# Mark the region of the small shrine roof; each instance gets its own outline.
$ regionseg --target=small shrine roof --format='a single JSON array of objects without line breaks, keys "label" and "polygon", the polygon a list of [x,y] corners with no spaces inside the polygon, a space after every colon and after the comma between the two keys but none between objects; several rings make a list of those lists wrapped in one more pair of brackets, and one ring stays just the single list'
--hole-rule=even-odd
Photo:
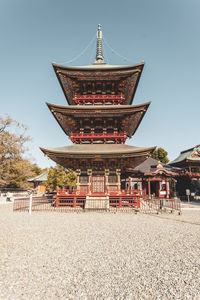
[{"label": "small shrine roof", "polygon": [[169,163],[170,165],[179,166],[184,166],[184,164],[188,164],[193,163],[191,164],[196,164],[200,165],[200,145],[196,145],[195,147],[182,151],[178,157],[176,159]]},{"label": "small shrine roof", "polygon": [[28,182],[39,182],[46,181],[47,180],[48,172],[49,171],[46,171],[30,179],[28,179]]},{"label": "small shrine roof", "polygon": [[177,171],[178,172],[182,169],[175,167],[171,166],[166,164],[164,164],[155,159],[154,159],[151,157],[149,157],[143,162],[134,168],[128,168],[127,171],[135,173],[140,172],[138,173],[142,173],[145,175],[151,175],[164,174],[168,176],[170,176],[177,175]]}]

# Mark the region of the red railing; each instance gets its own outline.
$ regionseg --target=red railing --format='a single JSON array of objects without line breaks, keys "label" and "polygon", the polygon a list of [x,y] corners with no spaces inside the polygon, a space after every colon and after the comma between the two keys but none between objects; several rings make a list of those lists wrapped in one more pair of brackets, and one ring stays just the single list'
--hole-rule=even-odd
[{"label": "red railing", "polygon": [[[90,203],[91,207],[95,209],[96,205],[96,202],[100,201],[99,204],[102,200],[98,200],[98,197],[108,197],[109,205],[111,207],[120,208],[125,207],[140,208],[140,200],[141,196],[139,190],[130,190],[110,191],[108,190],[104,193],[92,193],[91,191],[87,190],[68,190],[64,189],[62,190],[57,190],[57,194],[55,197],[55,207],[58,208],[64,206],[69,206],[74,208],[79,207],[80,209],[80,207],[84,208],[87,198],[88,195],[90,199],[89,201],[92,203]],[[91,198],[94,197],[93,199]]]},{"label": "red railing", "polygon": [[74,95],[76,96],[72,99],[78,104],[86,104],[88,102],[95,104],[100,102],[104,104],[106,104],[108,102],[112,102],[112,104],[119,104],[123,102],[125,98],[123,95]]},{"label": "red railing", "polygon": [[200,172],[185,171],[182,171],[181,170],[180,175],[184,176],[187,175],[191,177],[199,177],[200,179]]},{"label": "red railing", "polygon": [[116,142],[125,143],[126,139],[127,139],[127,135],[123,133],[72,133],[70,137],[71,141],[75,143],[81,142],[84,140],[89,140],[92,144],[94,140],[102,140],[105,142],[109,140],[112,140]]},{"label": "red railing", "polygon": [[198,172],[189,172],[189,176],[192,177],[200,177],[200,173]]},{"label": "red railing", "polygon": [[128,190],[130,189],[124,190],[119,190],[113,191],[108,189],[103,193],[91,193],[93,192],[88,189],[90,188],[85,188],[82,190],[80,186],[80,190],[75,190],[77,189],[71,190],[64,189],[60,190],[57,190],[57,196],[74,196],[72,195],[79,196],[84,196],[88,195],[93,196],[108,196],[106,195],[117,196],[122,195],[122,196],[126,195],[130,196],[129,195],[133,197],[138,198],[142,197],[140,191],[141,190]]}]

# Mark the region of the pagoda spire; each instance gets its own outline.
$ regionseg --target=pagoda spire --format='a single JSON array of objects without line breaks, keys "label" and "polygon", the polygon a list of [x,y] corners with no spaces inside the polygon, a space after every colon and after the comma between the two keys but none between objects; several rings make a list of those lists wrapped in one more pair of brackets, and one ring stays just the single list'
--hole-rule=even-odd
[{"label": "pagoda spire", "polygon": [[94,64],[105,64],[103,57],[102,46],[102,35],[101,26],[99,23],[98,27],[97,36],[97,41],[96,56],[96,60]]}]

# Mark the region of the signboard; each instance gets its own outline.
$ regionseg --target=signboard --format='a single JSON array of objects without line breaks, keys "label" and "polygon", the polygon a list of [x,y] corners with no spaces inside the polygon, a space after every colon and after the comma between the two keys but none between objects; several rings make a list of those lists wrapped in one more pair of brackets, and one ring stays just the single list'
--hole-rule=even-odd
[{"label": "signboard", "polygon": [[189,196],[190,196],[190,190],[188,189],[186,189],[186,195]]}]

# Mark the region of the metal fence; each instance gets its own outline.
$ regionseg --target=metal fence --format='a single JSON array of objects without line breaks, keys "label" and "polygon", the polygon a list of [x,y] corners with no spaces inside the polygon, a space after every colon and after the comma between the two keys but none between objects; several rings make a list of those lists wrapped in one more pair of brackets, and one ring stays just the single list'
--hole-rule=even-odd
[{"label": "metal fence", "polygon": [[180,201],[187,202],[200,202],[200,195],[191,195],[185,196],[187,195],[182,195],[178,197],[182,200]]},{"label": "metal fence", "polygon": [[157,198],[154,198],[150,199],[142,199],[140,203],[140,211],[144,212],[145,213],[157,213],[155,214],[162,213],[172,213],[176,211],[179,214],[181,214],[181,200],[178,198],[174,198],[168,199],[164,198],[164,199]]},{"label": "metal fence", "polygon": [[31,211],[43,211],[66,212],[70,212],[93,211],[111,211],[109,212],[124,211],[130,212],[132,211],[137,212],[140,207],[140,199],[135,199],[128,197],[124,196],[118,197],[115,196],[111,197],[96,197],[91,198],[86,196],[77,195],[76,197],[67,195],[67,197],[63,196],[55,197],[32,197],[30,202],[30,197],[22,198],[18,198],[14,200],[13,211],[29,211],[31,208]]},{"label": "metal fence", "polygon": [[75,197],[66,197],[62,196],[58,197],[32,197],[18,198],[14,200],[13,209],[15,211],[27,211],[31,212],[38,211],[70,212],[96,211],[109,212],[136,212],[140,211],[144,213],[156,213],[172,212],[177,211],[180,215],[181,211],[181,203],[180,199],[175,198],[171,199],[160,199],[156,198],[150,199],[141,199],[123,195],[119,196],[110,196],[99,198],[95,198],[85,197],[80,195]]},{"label": "metal fence", "polygon": [[14,199],[13,207],[13,211],[28,211],[30,208],[30,204],[31,206],[31,210],[34,211],[47,210],[49,206],[50,207],[53,207],[53,202],[56,201],[52,199],[54,198],[42,197],[32,197],[31,195],[31,198],[29,197],[18,198]]}]

